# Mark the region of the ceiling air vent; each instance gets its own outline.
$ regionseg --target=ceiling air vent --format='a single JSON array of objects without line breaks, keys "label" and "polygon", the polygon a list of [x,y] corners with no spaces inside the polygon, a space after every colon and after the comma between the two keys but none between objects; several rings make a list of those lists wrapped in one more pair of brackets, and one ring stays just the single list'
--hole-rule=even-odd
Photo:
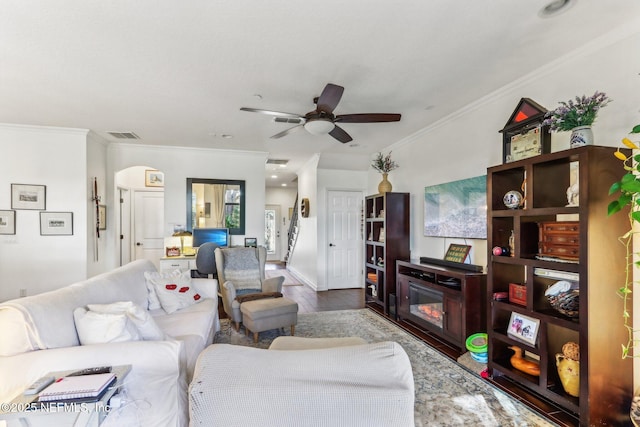
[{"label": "ceiling air vent", "polygon": [[117,139],[141,139],[133,132],[107,132],[108,134]]},{"label": "ceiling air vent", "polygon": [[266,164],[276,165],[285,166],[287,165],[289,160],[279,159],[268,159],[266,162]]},{"label": "ceiling air vent", "polygon": [[300,118],[295,118],[279,117],[275,117],[273,122],[280,123],[298,124],[302,123],[303,120]]}]

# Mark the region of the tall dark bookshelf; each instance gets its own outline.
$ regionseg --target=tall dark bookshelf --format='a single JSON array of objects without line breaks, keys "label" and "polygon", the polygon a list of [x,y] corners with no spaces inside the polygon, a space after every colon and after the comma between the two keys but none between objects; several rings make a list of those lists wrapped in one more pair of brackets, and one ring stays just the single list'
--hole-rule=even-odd
[{"label": "tall dark bookshelf", "polygon": [[386,315],[394,315],[396,311],[395,297],[396,293],[396,260],[409,260],[410,256],[409,234],[410,230],[409,217],[410,202],[409,193],[386,192],[388,193],[372,195],[365,197],[365,252],[365,298],[368,305],[381,311]]},{"label": "tall dark bookshelf", "polygon": [[[625,283],[625,248],[617,239],[630,228],[625,213],[607,217],[608,188],[624,174],[621,162],[613,156],[615,147],[586,146],[549,154],[545,154],[488,168],[488,269],[487,316],[489,367],[494,382],[505,389],[521,395],[527,402],[535,401],[537,396],[563,410],[557,421],[571,425],[626,425],[629,420],[629,406],[632,395],[632,360],[621,358],[621,344],[627,342],[627,333],[622,323],[622,300],[615,291]],[[579,241],[577,254],[571,262],[561,259],[539,259],[540,223],[565,220],[577,221]],[[545,290],[559,279],[540,275],[546,270],[579,278],[579,307],[577,315],[566,316],[552,307],[545,295]],[[556,354],[562,353],[562,345],[570,341],[580,345],[580,385],[578,398],[567,394],[562,386],[556,367]],[[513,312],[540,322],[535,343],[525,343],[506,332]],[[540,376],[532,376],[516,369],[510,363],[513,345],[519,346],[535,359],[539,358]],[[566,190],[570,185],[570,164],[577,162],[579,190],[579,206],[568,206]],[[509,283],[522,284],[527,291],[524,301],[493,299],[494,292],[509,292]],[[502,200],[506,192],[525,188],[525,203],[520,209],[507,209]],[[493,255],[491,249],[496,246],[507,247],[513,229],[513,255]]]}]

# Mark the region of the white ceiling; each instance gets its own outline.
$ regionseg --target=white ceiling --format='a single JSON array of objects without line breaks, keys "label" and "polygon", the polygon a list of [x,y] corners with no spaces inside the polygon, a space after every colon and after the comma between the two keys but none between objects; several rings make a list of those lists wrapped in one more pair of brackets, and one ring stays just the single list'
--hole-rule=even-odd
[{"label": "white ceiling", "polygon": [[[0,10],[0,122],[90,129],[113,142],[107,131],[132,131],[142,138],[132,143],[266,151],[270,158],[291,159],[286,175],[272,181],[267,167],[267,182],[272,184],[293,180],[295,171],[314,153],[326,154],[337,168],[367,167],[368,161],[355,161],[358,155],[369,155],[411,135],[485,95],[604,34],[629,17],[640,13],[638,0],[573,0],[569,9],[553,18],[540,18],[538,12],[552,0],[411,0],[404,1],[354,0],[293,1],[209,0],[75,0],[4,0]],[[313,136],[303,131],[278,139],[268,138],[292,125],[274,123],[270,116],[240,111],[241,106],[303,114],[316,108],[311,101],[330,82],[346,87],[335,113],[402,113],[400,123],[341,124],[355,141],[343,145],[327,135]]]}]

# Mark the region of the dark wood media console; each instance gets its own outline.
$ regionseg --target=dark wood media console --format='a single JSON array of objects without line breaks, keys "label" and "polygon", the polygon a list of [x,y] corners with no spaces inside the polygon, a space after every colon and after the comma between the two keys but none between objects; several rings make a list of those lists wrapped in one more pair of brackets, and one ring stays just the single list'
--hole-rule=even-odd
[{"label": "dark wood media console", "polygon": [[486,274],[445,267],[397,260],[396,267],[398,320],[407,322],[434,334],[464,351],[466,338],[474,333],[486,332]]}]

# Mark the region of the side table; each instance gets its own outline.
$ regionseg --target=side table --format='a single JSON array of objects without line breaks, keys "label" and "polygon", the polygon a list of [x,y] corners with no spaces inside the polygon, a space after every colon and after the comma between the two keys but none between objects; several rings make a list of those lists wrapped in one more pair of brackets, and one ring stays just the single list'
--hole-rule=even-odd
[{"label": "side table", "polygon": [[[39,394],[25,396],[21,394],[8,403],[2,403],[0,410],[0,420],[7,420],[11,426],[11,421],[16,420],[23,426],[40,425],[60,425],[46,418],[57,414],[73,420],[67,424],[76,427],[85,426],[98,427],[110,412],[109,401],[119,390],[131,369],[131,365],[112,366],[112,372],[116,374],[116,381],[99,400],[90,402],[76,403],[69,403],[61,401],[38,403]],[[51,372],[44,376],[52,376],[58,379],[77,371],[76,368],[71,370]]]}]

